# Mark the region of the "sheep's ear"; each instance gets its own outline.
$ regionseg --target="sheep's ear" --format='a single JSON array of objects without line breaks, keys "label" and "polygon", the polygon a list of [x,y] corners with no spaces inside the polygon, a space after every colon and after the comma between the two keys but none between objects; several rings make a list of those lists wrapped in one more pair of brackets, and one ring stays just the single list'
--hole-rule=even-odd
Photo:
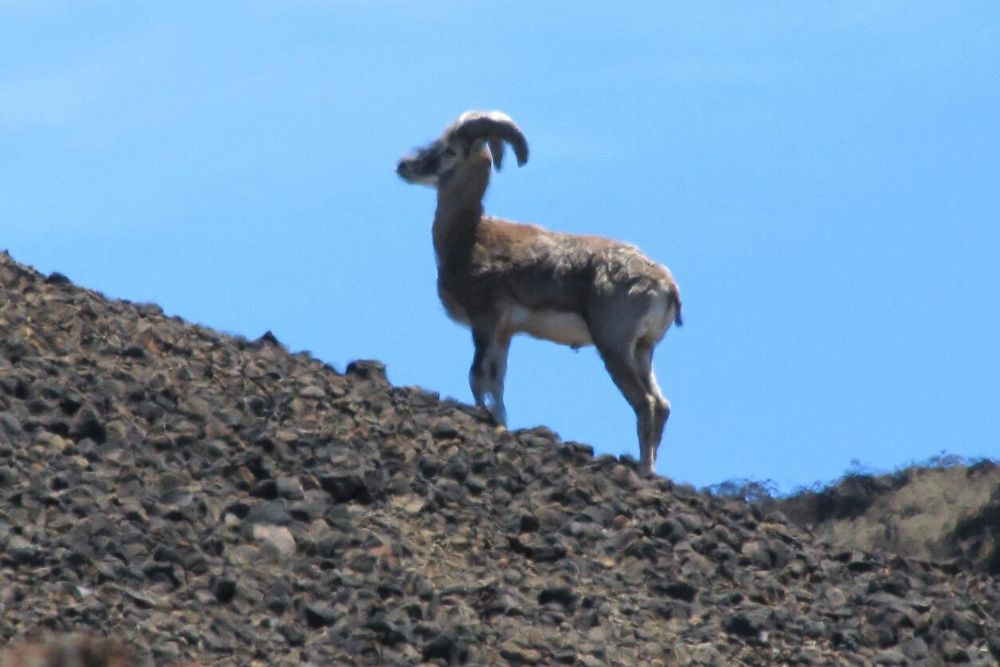
[{"label": "sheep's ear", "polygon": [[503,139],[496,137],[491,137],[488,141],[489,148],[491,153],[494,167],[497,171],[501,171],[504,154],[504,143]]}]

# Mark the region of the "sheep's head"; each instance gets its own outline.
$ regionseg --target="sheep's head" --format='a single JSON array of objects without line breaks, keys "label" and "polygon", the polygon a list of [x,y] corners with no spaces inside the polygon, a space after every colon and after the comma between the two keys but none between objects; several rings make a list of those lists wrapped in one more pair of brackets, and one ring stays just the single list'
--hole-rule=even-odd
[{"label": "sheep's head", "polygon": [[523,165],[528,159],[528,147],[524,135],[511,118],[502,112],[469,111],[463,114],[445,129],[441,137],[425,147],[401,159],[397,166],[397,174],[409,183],[423,184],[436,187],[446,180],[456,167],[484,145],[488,145],[494,166],[498,171],[501,167],[504,155],[504,142],[509,143],[513,149],[519,166]]}]

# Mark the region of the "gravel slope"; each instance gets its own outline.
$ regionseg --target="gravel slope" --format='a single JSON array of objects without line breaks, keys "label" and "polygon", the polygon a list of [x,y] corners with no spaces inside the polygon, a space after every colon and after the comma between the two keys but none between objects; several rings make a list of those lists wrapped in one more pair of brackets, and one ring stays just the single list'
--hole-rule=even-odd
[{"label": "gravel slope", "polygon": [[305,354],[290,354],[270,335],[249,342],[166,316],[155,306],[108,300],[56,274],[46,277],[4,255],[0,257],[0,639],[10,640],[41,629],[121,637],[157,666],[197,660],[207,665],[460,664],[674,665],[795,664],[996,664],[1000,593],[996,579],[966,569],[885,553],[863,553],[822,543],[775,513],[637,474],[633,461],[593,456],[589,446],[562,442],[546,429],[512,432],[493,426],[476,411],[418,388],[389,386],[378,362],[355,362],[342,374]]}]

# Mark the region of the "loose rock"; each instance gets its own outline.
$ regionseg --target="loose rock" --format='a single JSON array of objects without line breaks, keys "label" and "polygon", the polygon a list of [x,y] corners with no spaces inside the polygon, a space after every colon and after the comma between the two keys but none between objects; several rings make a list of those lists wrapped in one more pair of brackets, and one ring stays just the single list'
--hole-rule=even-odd
[{"label": "loose rock", "polygon": [[[496,427],[483,412],[417,388],[392,387],[380,362],[353,362],[344,374],[304,353],[292,354],[270,333],[253,342],[165,316],[158,307],[111,300],[59,277],[50,279],[0,254],[0,643],[44,630],[59,637],[113,637],[136,650],[136,665],[199,663],[233,667],[246,665],[419,664],[737,665],[742,664],[989,664],[1000,659],[1000,587],[991,568],[998,501],[992,494],[951,523],[954,540],[939,554],[924,544],[919,559],[886,544],[846,542],[810,533],[795,506],[765,508],[716,497],[664,479],[639,477],[632,459],[601,456],[544,428],[512,432]],[[904,484],[858,481],[811,508],[825,513],[823,525],[857,526],[891,494],[926,480],[923,474]],[[984,466],[952,474],[980,491],[993,471]]]}]

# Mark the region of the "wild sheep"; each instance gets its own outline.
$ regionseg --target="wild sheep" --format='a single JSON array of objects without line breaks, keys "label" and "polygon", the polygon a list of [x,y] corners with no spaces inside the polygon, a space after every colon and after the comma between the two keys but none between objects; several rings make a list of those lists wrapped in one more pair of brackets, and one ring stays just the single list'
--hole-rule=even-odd
[{"label": "wild sheep", "polygon": [[519,332],[576,348],[594,343],[613,380],[636,413],[642,469],[651,474],[671,405],[658,388],[652,368],[653,349],[673,323],[682,325],[679,289],[668,269],[645,256],[636,247],[600,237],[551,232],[535,225],[521,224],[484,215],[482,202],[489,182],[491,164],[500,171],[506,142],[511,145],[520,167],[528,160],[528,145],[522,132],[512,119],[502,112],[468,111],[448,126],[438,140],[399,161],[396,172],[406,182],[429,185],[437,189],[437,205],[432,231],[438,269],[438,293],[449,316],[472,329],[475,352],[470,371],[470,385],[477,405],[486,407],[498,424],[507,421],[502,393],[511,337]]}]

